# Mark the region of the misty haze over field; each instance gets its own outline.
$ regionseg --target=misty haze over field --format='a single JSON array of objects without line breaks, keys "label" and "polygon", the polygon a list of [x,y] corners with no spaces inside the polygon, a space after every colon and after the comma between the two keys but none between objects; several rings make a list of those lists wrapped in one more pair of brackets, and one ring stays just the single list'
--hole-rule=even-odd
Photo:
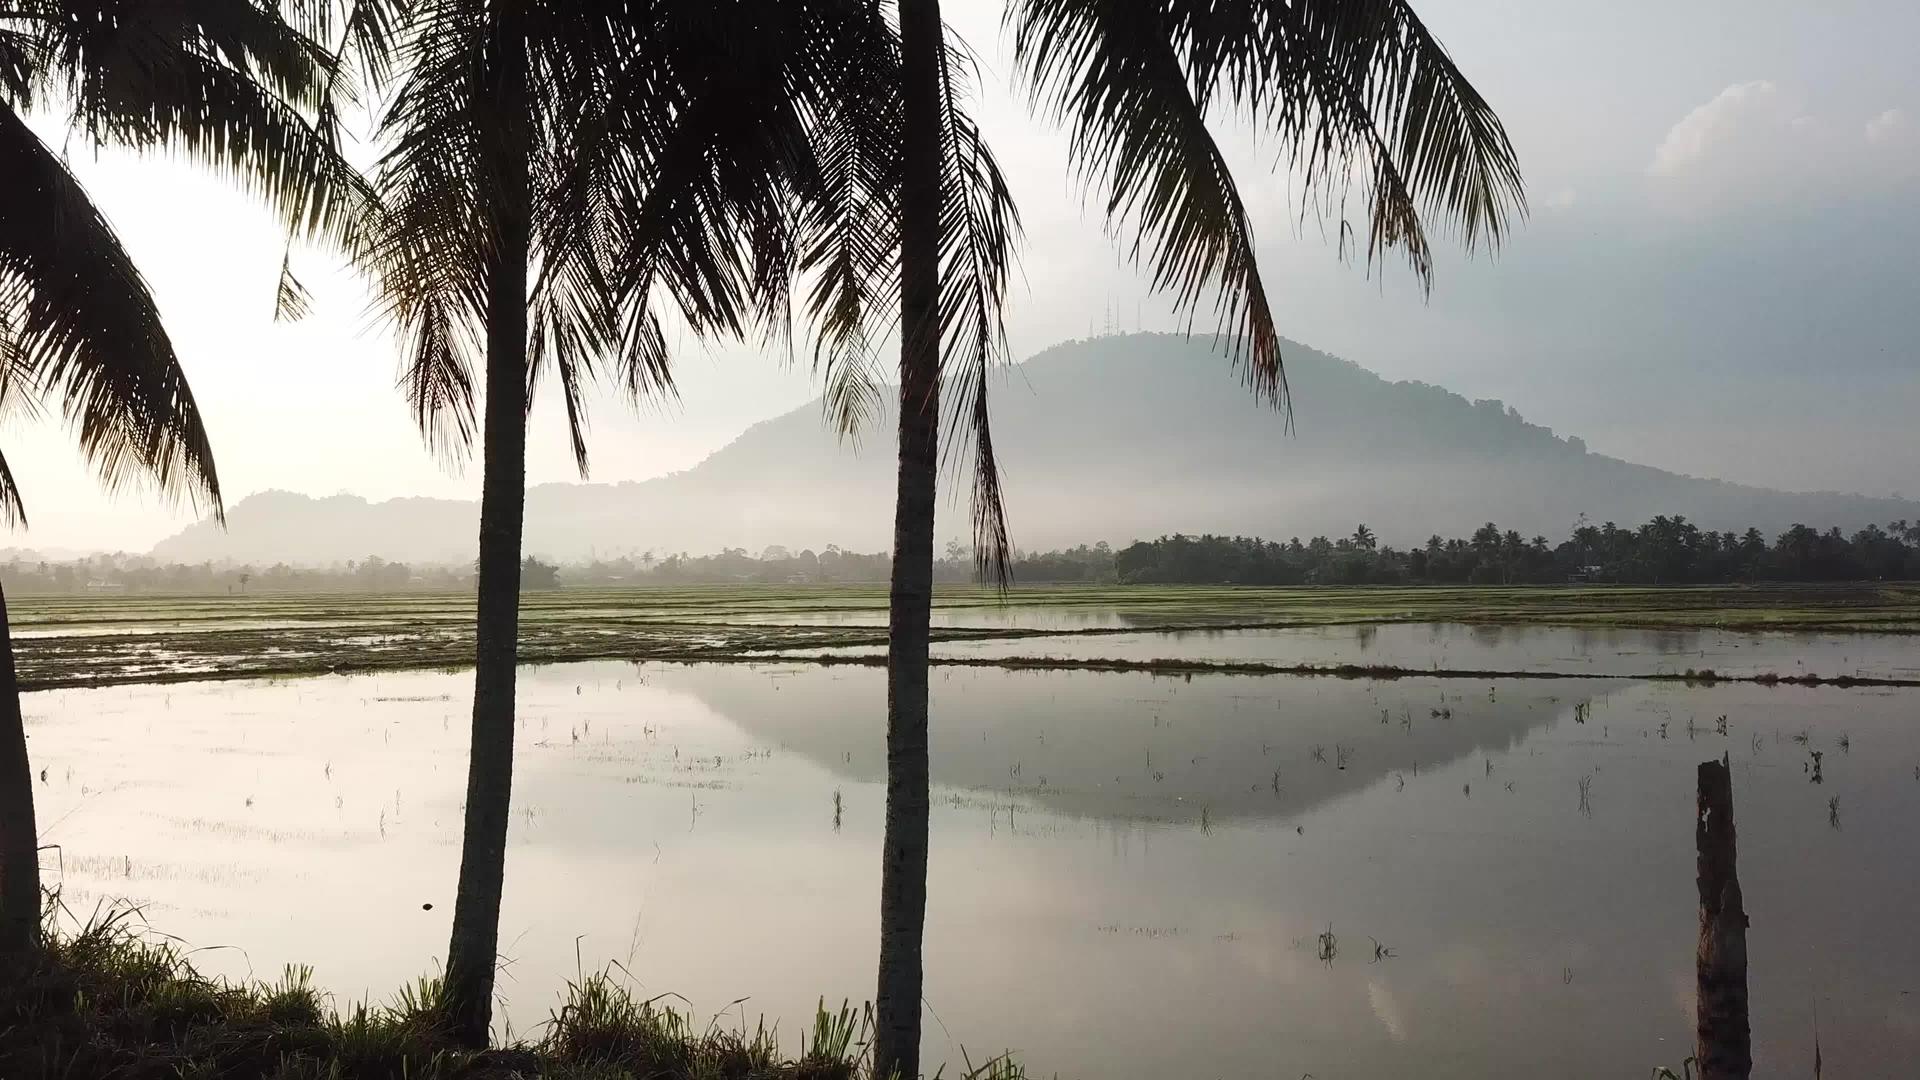
[{"label": "misty haze over field", "polygon": [[[1357,365],[1294,343],[1285,354],[1295,403],[1295,430],[1245,390],[1218,341],[1140,333],[1064,343],[1004,372],[994,400],[996,446],[1005,470],[1013,541],[1028,551],[1183,532],[1237,533],[1277,539],[1346,534],[1363,521],[1391,546],[1415,546],[1431,534],[1464,535],[1486,522],[1561,540],[1580,517],[1626,525],[1676,513],[1715,531],[1758,526],[1770,536],[1794,523],[1852,528],[1920,515],[1920,503],[1845,494],[1793,494],[1685,476],[1589,452],[1579,438],[1557,435],[1497,401],[1472,402],[1436,386],[1384,380]],[[856,445],[837,440],[816,402],[748,428],[726,446],[689,470],[642,483],[538,485],[528,490],[527,551],[563,560],[742,547],[885,549],[891,532],[892,414],[875,416]],[[411,562],[468,562],[473,556],[476,503],[412,497],[381,502],[267,491],[231,506],[227,530],[202,521],[157,545],[152,554],[166,561],[332,564],[373,554]],[[967,535],[965,491],[950,482],[942,497],[939,538]]]}]

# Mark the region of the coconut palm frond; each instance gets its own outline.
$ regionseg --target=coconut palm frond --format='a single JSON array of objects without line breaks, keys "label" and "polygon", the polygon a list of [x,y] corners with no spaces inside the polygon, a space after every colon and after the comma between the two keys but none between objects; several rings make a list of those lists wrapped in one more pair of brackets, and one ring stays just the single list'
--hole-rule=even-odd
[{"label": "coconut palm frond", "polygon": [[375,311],[407,344],[400,381],[416,423],[431,449],[448,463],[464,460],[475,433],[475,373],[484,355],[481,334],[486,312],[487,284],[480,269],[487,239],[481,220],[477,118],[484,39],[480,28],[451,14],[437,21],[426,16],[405,43],[405,73],[380,123],[390,145],[377,166],[374,184],[383,210],[362,257],[376,283]]},{"label": "coconut palm frond", "polygon": [[1070,150],[1087,183],[1106,190],[1106,212],[1116,226],[1133,224],[1135,258],[1146,262],[1155,288],[1173,292],[1180,307],[1190,311],[1217,294],[1221,327],[1247,352],[1245,372],[1258,393],[1285,410],[1290,400],[1265,284],[1259,270],[1250,218],[1225,158],[1212,135],[1173,40],[1172,23],[1162,4],[1123,3],[1118,0],[1015,0],[1009,11],[1017,58],[1031,80],[1036,99],[1070,127]]},{"label": "coconut palm frond", "polygon": [[14,476],[3,452],[0,452],[0,520],[10,527],[26,529],[28,523],[23,500]]},{"label": "coconut palm frond", "polygon": [[1368,263],[1392,247],[1404,251],[1424,289],[1431,285],[1433,260],[1424,213],[1453,229],[1466,249],[1497,246],[1525,205],[1517,159],[1499,120],[1404,0],[1306,0],[1284,5],[1255,0],[1011,0],[1008,22],[1036,100],[1070,125],[1074,151],[1090,182],[1107,190],[1110,220],[1134,225],[1156,286],[1172,291],[1188,311],[1214,293],[1237,357],[1246,349],[1248,377],[1257,390],[1283,408],[1289,403],[1277,337],[1244,206],[1205,123],[1210,109],[1228,107],[1250,115],[1283,146],[1281,158],[1304,180],[1308,198],[1340,214],[1343,243],[1348,230],[1342,211],[1357,182],[1368,214]]},{"label": "coconut palm frond", "polygon": [[218,172],[275,209],[287,231],[345,247],[354,244],[357,224],[374,202],[361,175],[339,155],[334,138],[301,111],[323,113],[334,60],[325,48],[288,25],[263,0],[215,0],[191,7],[174,4],[129,5],[113,0],[58,0],[64,17],[42,24],[47,77],[62,84],[75,128],[97,145],[170,148]]},{"label": "coconut palm frond", "polygon": [[284,256],[276,293],[276,300],[273,318],[275,322],[297,322],[306,318],[311,312],[312,301],[311,294],[293,273],[291,266],[291,251]]},{"label": "coconut palm frond", "polygon": [[989,385],[992,366],[1007,359],[1004,303],[1021,233],[1018,212],[1002,173],[977,128],[964,111],[971,61],[958,47],[950,49],[942,71],[944,137],[941,248],[942,393],[948,415],[945,421],[948,460],[970,458],[973,548],[979,574],[1003,587],[1011,582],[1011,556],[1004,499],[990,424]]},{"label": "coconut palm frond", "polygon": [[76,433],[82,454],[110,490],[150,478],[160,491],[222,516],[220,487],[203,421],[149,292],[124,248],[74,177],[9,106],[0,103],[0,189],[10,193],[0,201],[0,332],[9,354],[8,390],[51,399]]},{"label": "coconut palm frond", "polygon": [[279,10],[288,23],[311,40],[337,43],[333,51],[332,93],[341,94],[351,85],[346,80],[349,75],[359,80],[360,88],[383,87],[392,81],[401,48],[401,36],[408,23],[417,0],[281,0]]},{"label": "coconut palm frond", "polygon": [[23,23],[19,26],[0,25],[0,97],[12,101],[17,107],[27,105],[31,100],[37,59],[40,49],[34,38],[22,28]]},{"label": "coconut palm frond", "polygon": [[898,43],[874,13],[862,37],[842,36],[850,51],[827,65],[828,100],[815,119],[813,137],[818,182],[804,190],[799,222],[798,269],[811,282],[802,304],[814,340],[813,365],[825,384],[824,402],[829,419],[843,438],[856,438],[860,429],[877,418],[886,396],[882,347],[898,329],[900,224],[898,195],[900,110]]}]

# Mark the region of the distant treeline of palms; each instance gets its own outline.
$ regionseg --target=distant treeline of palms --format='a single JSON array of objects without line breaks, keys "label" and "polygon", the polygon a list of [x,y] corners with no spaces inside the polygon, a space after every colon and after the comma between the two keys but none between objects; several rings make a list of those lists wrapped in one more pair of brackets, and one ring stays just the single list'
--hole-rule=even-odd
[{"label": "distant treeline of palms", "polygon": [[1364,524],[1346,538],[1274,541],[1246,537],[1171,535],[1113,550],[1104,545],[1022,556],[1015,563],[1016,580],[1032,582],[1102,581],[1129,584],[1165,583],[1271,585],[1358,584],[1534,584],[1579,581],[1649,584],[1895,580],[1920,578],[1920,522],[1869,526],[1848,536],[1835,526],[1823,531],[1798,523],[1770,541],[1755,527],[1740,533],[1704,530],[1680,516],[1659,516],[1637,527],[1580,524],[1559,544],[1488,523],[1466,538],[1429,537],[1423,545],[1404,550],[1382,545]]},{"label": "distant treeline of palms", "polygon": [[[1557,544],[1488,523],[1467,538],[1430,537],[1423,545],[1405,550],[1382,544],[1364,524],[1347,537],[1272,541],[1254,537],[1176,534],[1115,547],[1106,542],[1042,552],[1016,552],[1013,565],[1015,584],[1539,584],[1578,581],[1645,584],[1920,580],[1920,522],[1896,521],[1853,532],[1796,525],[1770,540],[1754,527],[1739,533],[1703,530],[1681,516],[1660,516],[1635,528],[1581,524]],[[461,591],[475,588],[472,566],[407,564],[373,555],[330,567],[217,563],[162,563],[143,556],[99,555],[61,562],[13,558],[0,564],[0,584],[15,594],[130,593],[207,593]],[[561,565],[528,556],[521,567],[523,589],[724,584],[877,584],[889,580],[889,554],[848,551],[831,544],[819,551],[771,545],[756,554],[737,547],[706,555],[649,553]],[[954,541],[936,564],[935,579],[948,585],[973,581],[977,574],[972,552]]]}]

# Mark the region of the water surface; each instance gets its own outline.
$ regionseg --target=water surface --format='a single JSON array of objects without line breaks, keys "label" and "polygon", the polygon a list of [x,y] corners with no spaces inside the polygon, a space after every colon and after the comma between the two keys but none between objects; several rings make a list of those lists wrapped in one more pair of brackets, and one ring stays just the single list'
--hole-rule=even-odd
[{"label": "water surface", "polygon": [[[1300,627],[1164,630],[938,642],[932,648],[936,657],[1103,659],[1150,661],[1173,658],[1295,666],[1359,665],[1402,669],[1622,675],[1678,675],[1690,670],[1737,676],[1760,675],[1920,679],[1920,642],[1910,636],[1788,632],[1756,632],[1444,623],[1394,623]],[[884,646],[789,650],[789,655],[884,654]]]},{"label": "water surface", "polygon": [[[1014,1048],[1036,1075],[1103,1077],[1643,1076],[1688,1054],[1695,908],[1692,843],[1693,766],[1711,756],[1732,758],[1750,936],[1757,1076],[1808,1075],[1814,1003],[1831,1076],[1896,1076],[1920,1054],[1920,937],[1910,930],[1920,898],[1912,835],[1920,816],[1920,693],[1632,683],[1190,677],[936,669],[933,680],[935,797],[928,933],[928,1067]],[[871,669],[594,663],[525,670],[502,943],[504,1016],[521,1033],[538,1024],[578,965],[620,964],[646,993],[681,993],[702,1013],[777,1017],[794,1048],[816,1001],[871,996],[883,788],[882,673]],[[341,1000],[386,995],[442,956],[457,864],[469,675],[419,673],[45,692],[26,699],[42,826],[70,909],[131,899],[154,926],[198,946],[206,970],[271,978],[285,962],[308,962]]]}]

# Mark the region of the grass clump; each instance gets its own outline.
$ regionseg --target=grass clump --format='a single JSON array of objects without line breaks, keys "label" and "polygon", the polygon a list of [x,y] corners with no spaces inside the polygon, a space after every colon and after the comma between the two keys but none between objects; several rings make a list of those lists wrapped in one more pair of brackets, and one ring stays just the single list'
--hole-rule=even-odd
[{"label": "grass clump", "polygon": [[[233,983],[199,974],[176,943],[143,930],[132,911],[97,916],[70,933],[48,932],[40,957],[0,982],[0,1076],[13,1080],[516,1080],[860,1080],[865,1077],[871,1013],[844,1004],[834,1013],[821,1006],[797,1058],[783,1057],[776,1034],[761,1022],[750,1031],[696,1026],[692,1014],[655,999],[639,1000],[607,974],[584,975],[568,986],[565,1003],[543,1025],[537,1040],[478,1052],[455,1046],[441,1027],[439,980],[421,979],[384,1005],[361,1003],[337,1012],[313,985],[311,968],[290,966],[276,982]],[[995,1071],[994,1078],[1019,1076],[1017,1072]]]}]

